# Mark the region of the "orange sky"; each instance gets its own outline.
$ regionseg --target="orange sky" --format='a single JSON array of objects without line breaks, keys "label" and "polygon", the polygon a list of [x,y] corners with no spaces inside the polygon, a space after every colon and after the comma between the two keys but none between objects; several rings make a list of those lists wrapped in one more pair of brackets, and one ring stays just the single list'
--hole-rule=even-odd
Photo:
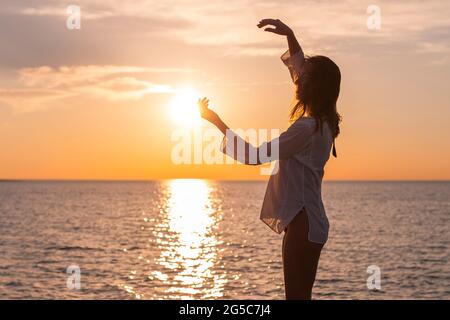
[{"label": "orange sky", "polygon": [[[171,160],[171,151],[174,146],[171,135],[178,127],[168,113],[169,105],[181,88],[189,87],[211,99],[213,107],[232,128],[286,128],[292,93],[289,74],[278,58],[286,48],[285,39],[259,30],[256,25],[260,18],[279,17],[294,28],[306,54],[326,54],[341,67],[342,85],[338,108],[343,117],[342,133],[337,141],[338,159],[331,158],[326,168],[326,179],[352,180],[357,179],[383,180],[450,179],[450,96],[447,91],[450,80],[450,21],[450,5],[440,1],[395,3],[379,0],[382,16],[382,28],[376,31],[366,29],[367,6],[358,1],[324,2],[285,2],[275,5],[273,1],[234,0],[230,1],[173,1],[77,1],[82,9],[82,30],[67,30],[64,1],[24,1],[19,3],[7,0],[0,10],[0,34],[6,44],[0,51],[0,179],[152,179],[173,178],[264,179],[258,168],[239,165],[174,165]],[[210,124],[203,124],[204,129],[211,128]]]}]

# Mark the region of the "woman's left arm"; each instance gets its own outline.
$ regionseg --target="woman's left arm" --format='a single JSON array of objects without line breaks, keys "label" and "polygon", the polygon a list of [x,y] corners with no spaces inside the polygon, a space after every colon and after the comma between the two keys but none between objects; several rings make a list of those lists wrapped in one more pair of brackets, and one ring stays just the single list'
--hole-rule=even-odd
[{"label": "woman's left arm", "polygon": [[[223,121],[218,114],[209,108],[209,102],[208,98],[198,99],[198,104],[201,117],[211,123],[215,126],[224,134],[225,138],[224,137],[225,144],[222,148],[222,152],[244,164],[251,165],[259,165],[265,162],[260,160],[259,152],[259,148],[256,148],[246,141],[242,139],[233,132]],[[232,140],[233,147],[231,148],[228,146],[230,145],[229,140]],[[239,150],[238,144],[244,147],[242,151]],[[239,142],[236,140],[239,139]]]},{"label": "woman's left arm", "polygon": [[303,122],[299,121],[296,122],[278,137],[269,142],[265,142],[258,147],[255,147],[240,137],[231,130],[213,110],[209,109],[209,100],[205,98],[198,100],[200,113],[203,118],[217,127],[225,136],[224,144],[221,151],[243,164],[252,165],[259,165],[281,159],[286,159],[292,156],[306,146],[312,133],[311,127]]}]

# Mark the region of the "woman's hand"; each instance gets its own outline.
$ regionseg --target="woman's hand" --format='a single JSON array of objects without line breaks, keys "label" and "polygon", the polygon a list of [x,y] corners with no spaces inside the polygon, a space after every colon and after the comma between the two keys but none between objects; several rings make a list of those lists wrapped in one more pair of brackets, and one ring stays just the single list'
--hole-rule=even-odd
[{"label": "woman's hand", "polygon": [[273,26],[263,30],[269,32],[281,35],[287,36],[287,39],[289,48],[290,56],[293,56],[299,52],[302,52],[301,48],[296,38],[292,29],[278,19],[264,19],[259,22],[257,26],[260,28],[267,26]]},{"label": "woman's hand", "polygon": [[292,31],[288,26],[278,19],[264,19],[259,22],[257,26],[260,28],[267,26],[273,26],[271,27],[265,28],[264,31],[269,32],[275,33],[275,34],[287,36],[293,33],[292,32]]},{"label": "woman's hand", "polygon": [[202,118],[212,123],[212,124],[216,124],[218,121],[219,117],[216,112],[212,111],[214,110],[209,109],[209,99],[205,98],[201,99],[198,100],[198,105],[200,114]]},{"label": "woman's hand", "polygon": [[220,118],[217,114],[217,113],[210,109],[209,108],[209,101],[207,98],[203,98],[198,100],[199,111],[202,118],[208,121],[213,124],[214,124],[225,136],[228,129],[229,131],[229,128]]}]

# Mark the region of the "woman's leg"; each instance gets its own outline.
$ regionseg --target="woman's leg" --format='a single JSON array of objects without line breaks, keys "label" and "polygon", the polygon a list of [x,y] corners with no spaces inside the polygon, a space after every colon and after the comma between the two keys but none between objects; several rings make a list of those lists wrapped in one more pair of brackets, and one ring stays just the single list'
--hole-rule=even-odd
[{"label": "woman's leg", "polygon": [[299,299],[310,300],[315,278],[320,255],[323,245],[308,241],[308,218],[305,209],[296,216],[288,226],[285,232],[283,240],[283,248],[282,250],[286,299]]}]

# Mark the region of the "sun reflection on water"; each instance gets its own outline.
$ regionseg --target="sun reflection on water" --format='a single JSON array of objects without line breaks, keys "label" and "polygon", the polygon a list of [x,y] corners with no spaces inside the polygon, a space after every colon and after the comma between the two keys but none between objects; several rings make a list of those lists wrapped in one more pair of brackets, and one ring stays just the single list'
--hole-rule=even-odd
[{"label": "sun reflection on water", "polygon": [[166,216],[163,220],[163,225],[159,226],[158,241],[161,251],[160,256],[157,261],[163,269],[153,272],[153,276],[166,283],[168,298],[181,298],[185,299],[200,298],[220,298],[223,294],[223,286],[226,281],[224,275],[219,274],[215,271],[219,260],[217,246],[219,242],[214,231],[217,225],[217,213],[211,202],[211,188],[205,180],[174,180],[169,183]]}]

